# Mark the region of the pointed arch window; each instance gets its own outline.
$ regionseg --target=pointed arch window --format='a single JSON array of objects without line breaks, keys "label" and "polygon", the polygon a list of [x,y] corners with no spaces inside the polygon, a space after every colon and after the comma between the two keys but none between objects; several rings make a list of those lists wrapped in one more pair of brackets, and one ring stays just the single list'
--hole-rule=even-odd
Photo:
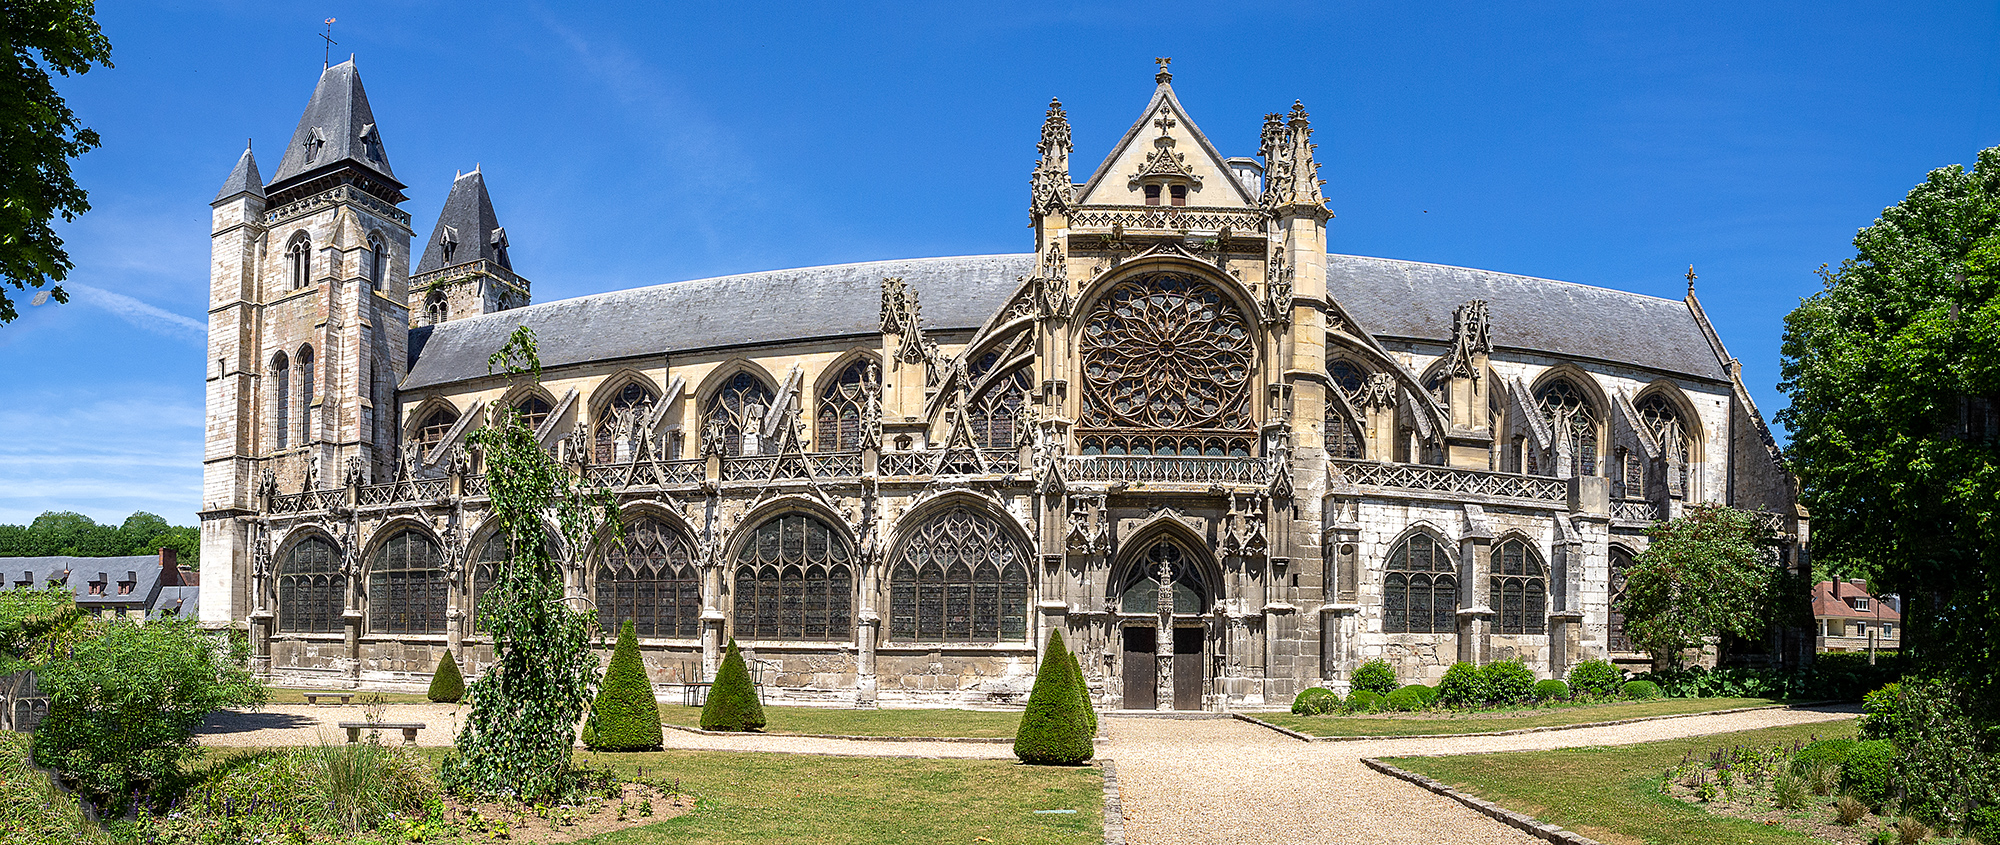
[{"label": "pointed arch window", "polygon": [[385,242],[379,233],[371,232],[368,238],[369,253],[367,275],[372,290],[381,291],[385,288],[387,263]]},{"label": "pointed arch window", "polygon": [[516,404],[515,410],[524,425],[531,431],[538,431],[552,412],[552,406],[546,399],[539,395],[532,395]]},{"label": "pointed arch window", "polygon": [[343,617],[347,585],[346,576],[340,566],[340,553],[334,545],[323,537],[311,536],[292,546],[277,571],[278,629],[285,633],[338,633],[344,630]]},{"label": "pointed arch window", "polygon": [[599,463],[625,463],[633,460],[634,438],[648,433],[636,431],[642,426],[641,418],[649,414],[657,398],[652,390],[638,381],[626,383],[612,398],[599,414],[594,433],[594,460]]},{"label": "pointed arch window", "polygon": [[310,237],[302,230],[291,237],[286,248],[286,259],[289,287],[290,291],[305,287],[310,282],[311,246]]},{"label": "pointed arch window", "polygon": [[291,372],[289,359],[282,351],[274,357],[272,367],[275,392],[274,427],[276,448],[281,450],[289,447],[290,439],[290,424]]},{"label": "pointed arch window", "polygon": [[1516,634],[1537,635],[1546,633],[1546,614],[1547,592],[1546,570],[1539,552],[1524,541],[1517,538],[1505,541],[1492,551],[1489,605],[1497,611],[1493,632],[1497,634]]},{"label": "pointed arch window", "polygon": [[613,542],[604,549],[596,572],[595,593],[599,625],[604,631],[616,630],[624,619],[632,619],[638,636],[691,638],[697,636],[701,611],[700,576],[691,540],[682,532],[657,518],[643,515],[625,525],[623,543]]},{"label": "pointed arch window", "polygon": [[1162,578],[1167,581],[1171,610],[1175,614],[1200,614],[1206,612],[1210,604],[1211,593],[1190,556],[1175,542],[1162,539],[1153,542],[1140,560],[1134,562],[1126,574],[1120,591],[1119,608],[1122,613],[1154,614],[1159,612]]},{"label": "pointed arch window", "polygon": [[890,575],[890,638],[897,641],[948,642],[1019,642],[1027,637],[1029,552],[1006,532],[999,521],[970,507],[957,505],[918,524],[893,559]]},{"label": "pointed arch window", "polygon": [[846,640],[852,636],[853,553],[847,541],[827,523],[810,514],[792,513],[775,517],[759,525],[734,558],[734,628],[738,638],[757,640]]},{"label": "pointed arch window", "polygon": [[1328,457],[1342,459],[1360,459],[1364,457],[1362,429],[1358,422],[1350,417],[1344,405],[1337,399],[1329,397],[1325,404],[1324,435],[1324,449]]},{"label": "pointed arch window", "polygon": [[483,542],[472,568],[471,610],[474,618],[474,630],[483,633],[489,630],[485,619],[490,613],[480,606],[492,586],[497,582],[500,571],[511,559],[512,555],[509,537],[505,531],[496,531]]},{"label": "pointed arch window", "polygon": [[372,633],[405,634],[444,634],[447,585],[441,550],[437,543],[424,534],[412,529],[404,529],[391,536],[371,561],[368,585],[369,627]]},{"label": "pointed arch window", "polygon": [[1458,600],[1457,562],[1449,547],[1427,534],[1415,534],[1398,544],[1391,552],[1385,568],[1383,608],[1383,633],[1455,633]]},{"label": "pointed arch window", "polygon": [[1367,371],[1348,360],[1334,360],[1328,367],[1329,380],[1345,395],[1351,399],[1360,394],[1366,382]]},{"label": "pointed arch window", "polygon": [[446,436],[458,420],[458,414],[450,408],[438,408],[426,416],[420,425],[417,434],[417,441],[426,455],[443,443]]},{"label": "pointed arch window", "polygon": [[1567,443],[1571,452],[1571,472],[1578,476],[1596,475],[1599,445],[1598,434],[1598,412],[1584,390],[1567,378],[1560,377],[1550,381],[1535,394],[1538,409],[1549,424],[1555,437]]},{"label": "pointed arch window", "polygon": [[822,393],[818,403],[815,425],[815,448],[823,452],[848,452],[861,450],[862,427],[872,393],[879,388],[879,367],[872,359],[860,358],[845,366]]},{"label": "pointed arch window", "polygon": [[1633,563],[1633,557],[1630,551],[1620,546],[1610,547],[1609,590],[1610,597],[1607,633],[1607,649],[1613,652],[1630,652],[1634,650],[1626,625],[1626,618],[1623,609],[1627,586],[1627,574]]},{"label": "pointed arch window", "polygon": [[309,444],[315,441],[312,419],[313,405],[315,398],[315,358],[313,350],[310,346],[305,346],[300,349],[298,356],[298,366],[300,373],[300,440],[302,444]]},{"label": "pointed arch window", "polygon": [[437,325],[449,321],[449,307],[448,298],[442,289],[433,289],[426,295],[424,309],[426,319],[430,325]]},{"label": "pointed arch window", "polygon": [[[1688,466],[1692,452],[1692,439],[1687,431],[1680,412],[1675,403],[1662,392],[1656,391],[1641,398],[1636,407],[1640,420],[1663,452],[1667,464],[1673,471],[1669,478],[1672,495],[1680,495],[1685,490]],[[1632,495],[1643,495],[1642,487]]]},{"label": "pointed arch window", "polygon": [[764,415],[774,403],[775,391],[758,377],[747,371],[738,371],[711,396],[704,413],[704,421],[720,421],[724,454],[731,456],[743,456],[745,434],[757,432],[761,427]]},{"label": "pointed arch window", "polygon": [[[1003,449],[1015,448],[1027,441],[1029,433],[1025,420],[1028,393],[1032,386],[1032,375],[1029,365],[1023,364],[990,379],[978,395],[967,407],[969,430],[975,442],[982,448]],[[968,371],[976,383],[1000,363],[998,353],[986,353]]]}]

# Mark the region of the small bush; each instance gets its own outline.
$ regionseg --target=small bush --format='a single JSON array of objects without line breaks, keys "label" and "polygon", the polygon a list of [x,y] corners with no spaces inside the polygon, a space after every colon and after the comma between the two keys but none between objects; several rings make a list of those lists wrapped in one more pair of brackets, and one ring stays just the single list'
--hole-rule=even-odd
[{"label": "small bush", "polygon": [[438,703],[457,703],[461,701],[465,692],[463,677],[451,652],[448,648],[441,655],[432,680],[427,692],[428,701]]},{"label": "small bush", "polygon": [[1449,708],[1465,708],[1476,707],[1488,700],[1486,683],[1478,668],[1467,662],[1457,662],[1446,670],[1437,688],[1438,703]]},{"label": "small bush", "polygon": [[1398,689],[1410,690],[1414,693],[1421,696],[1425,707],[1436,705],[1439,696],[1436,688],[1421,684],[1410,684]]},{"label": "small bush", "polygon": [[1932,835],[1933,831],[1923,822],[1911,817],[1906,816],[1898,819],[1893,828],[1896,834],[1896,839],[1899,845],[1920,845]]},{"label": "small bush", "polygon": [[1781,810],[1797,810],[1805,807],[1807,791],[1805,780],[1787,768],[1779,772],[1773,782],[1774,801]]},{"label": "small bush", "polygon": [[1650,681],[1642,680],[1634,680],[1624,684],[1622,688],[1623,697],[1634,700],[1655,700],[1663,697],[1663,693],[1658,685]]},{"label": "small bush", "polygon": [[1345,709],[1352,713],[1368,713],[1379,712],[1385,705],[1384,696],[1369,690],[1354,690],[1345,702]]},{"label": "small bush", "polygon": [[1532,697],[1539,702],[1546,702],[1567,700],[1570,696],[1571,691],[1569,685],[1558,679],[1547,679],[1535,683],[1532,689]]},{"label": "small bush", "polygon": [[1806,745],[1792,756],[1792,772],[1803,774],[1810,769],[1823,763],[1837,766],[1843,763],[1856,744],[1855,740],[1843,738],[1817,740]]},{"label": "small bush", "polygon": [[1392,691],[1385,697],[1384,704],[1386,709],[1394,711],[1409,712],[1425,709],[1427,703],[1423,694],[1408,687],[1403,687]]},{"label": "small bush", "polygon": [[1613,697],[1617,696],[1624,681],[1624,672],[1605,660],[1597,659],[1582,662],[1571,667],[1568,677],[1568,685],[1577,696]]},{"label": "small bush", "polygon": [[1019,723],[1013,749],[1018,759],[1032,765],[1079,765],[1093,758],[1094,750],[1084,696],[1074,688],[1074,679],[1081,675],[1064,644],[1060,631],[1052,630],[1025,710]]},{"label": "small bush", "polygon": [[1813,794],[1823,796],[1832,795],[1838,788],[1840,777],[1840,765],[1827,760],[1820,760],[1807,766],[1802,774]]},{"label": "small bush", "polygon": [[1511,704],[1526,700],[1531,696],[1535,679],[1534,673],[1519,659],[1492,662],[1480,668],[1480,673],[1485,684],[1488,700],[1500,704]]},{"label": "small bush", "polygon": [[1070,656],[1073,675],[1072,681],[1079,696],[1087,719],[1087,723],[1091,736],[1095,737],[1098,733],[1099,728],[1098,715],[1095,710],[1093,702],[1090,695],[1088,683],[1081,668],[1080,661],[1072,651]]},{"label": "small bush", "polygon": [[744,731],[759,730],[766,726],[766,718],[754,684],[733,636],[729,641],[723,662],[716,675],[703,708],[700,720],[701,729],[715,731]]},{"label": "small bush", "polygon": [[1836,812],[1838,823],[1844,826],[1851,826],[1867,815],[1869,811],[1867,806],[1850,795],[1844,795],[1835,803],[1834,808]]},{"label": "small bush", "polygon": [[584,744],[593,750],[620,752],[656,750],[661,747],[663,737],[660,718],[652,687],[638,650],[634,621],[626,618],[586,724]]},{"label": "small bush", "polygon": [[1856,744],[1841,767],[1841,786],[1845,792],[1872,808],[1880,807],[1887,802],[1890,796],[1891,775],[1895,764],[1896,752],[1894,744],[1885,740],[1868,740]]},{"label": "small bush", "polygon": [[1351,684],[1352,689],[1371,691],[1385,696],[1397,688],[1398,684],[1394,671],[1386,660],[1378,658],[1364,662],[1355,671]]},{"label": "small bush", "polygon": [[1890,683],[1864,696],[1863,703],[1864,715],[1859,722],[1859,735],[1864,739],[1893,739],[1909,735],[1911,731],[1910,719],[1903,706],[1902,685],[1898,683]]},{"label": "small bush", "polygon": [[1291,713],[1299,715],[1317,715],[1323,711],[1317,709],[1320,701],[1329,697],[1333,698],[1336,703],[1339,699],[1338,695],[1329,689],[1321,687],[1312,687],[1302,691],[1296,696],[1291,708]]},{"label": "small bush", "polygon": [[2000,845],[2000,803],[1992,803],[1977,808],[1970,814],[1966,832],[1983,845]]}]

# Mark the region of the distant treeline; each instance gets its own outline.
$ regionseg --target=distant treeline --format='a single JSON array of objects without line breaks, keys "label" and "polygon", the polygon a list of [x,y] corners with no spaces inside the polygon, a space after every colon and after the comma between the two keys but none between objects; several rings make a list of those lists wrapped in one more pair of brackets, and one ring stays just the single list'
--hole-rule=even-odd
[{"label": "distant treeline", "polygon": [[99,524],[82,513],[49,511],[40,515],[28,525],[0,525],[0,557],[64,556],[101,557],[156,554],[159,547],[175,548],[179,563],[190,568],[199,568],[199,528],[187,526],[173,526],[160,516],[146,512],[136,512],[119,525]]}]

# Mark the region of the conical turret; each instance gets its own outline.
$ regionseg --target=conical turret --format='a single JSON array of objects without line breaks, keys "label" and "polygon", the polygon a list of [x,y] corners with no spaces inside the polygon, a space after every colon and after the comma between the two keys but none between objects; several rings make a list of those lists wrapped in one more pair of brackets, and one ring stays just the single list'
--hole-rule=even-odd
[{"label": "conical turret", "polygon": [[459,175],[455,180],[431,237],[415,271],[421,274],[453,265],[485,260],[511,270],[505,231],[499,224],[481,171],[476,168],[473,172]]},{"label": "conical turret", "polygon": [[323,189],[320,183],[332,179],[356,184],[369,193],[393,203],[403,201],[402,184],[396,180],[356,66],[352,59],[324,70],[271,182],[265,188],[279,204],[293,194]]},{"label": "conical turret", "polygon": [[262,181],[250,147],[247,143],[245,149],[213,202],[217,203],[247,193],[263,200],[266,195]]},{"label": "conical turret", "polygon": [[412,278],[410,307],[411,325],[416,327],[523,306],[530,302],[528,281],[513,273],[506,231],[499,223],[481,171],[476,166],[474,171],[457,176]]}]

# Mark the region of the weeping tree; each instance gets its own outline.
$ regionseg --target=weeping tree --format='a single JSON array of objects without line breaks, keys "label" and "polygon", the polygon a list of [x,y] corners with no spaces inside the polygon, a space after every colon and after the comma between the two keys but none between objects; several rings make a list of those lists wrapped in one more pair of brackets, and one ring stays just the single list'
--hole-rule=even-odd
[{"label": "weeping tree", "polygon": [[[611,496],[604,491],[589,491],[543,447],[513,408],[496,408],[492,422],[471,436],[485,458],[492,515],[509,541],[509,551],[478,611],[494,641],[494,662],[469,688],[470,714],[456,741],[457,754],[442,766],[443,784],[458,793],[480,796],[508,796],[531,801],[566,796],[576,781],[572,760],[575,729],[591,697],[597,662],[592,652],[593,614],[567,603],[560,565],[550,551],[558,546],[575,551],[587,548],[595,532],[606,524],[616,527]],[[540,380],[540,364],[533,331],[523,325],[489,361],[489,372],[503,371],[511,378]]]}]

